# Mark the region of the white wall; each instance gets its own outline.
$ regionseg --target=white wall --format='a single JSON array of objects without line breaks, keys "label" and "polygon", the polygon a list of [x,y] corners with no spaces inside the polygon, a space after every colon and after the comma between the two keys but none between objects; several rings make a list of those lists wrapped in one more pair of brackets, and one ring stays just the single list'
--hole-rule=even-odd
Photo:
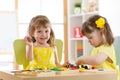
[{"label": "white wall", "polygon": [[111,27],[112,31],[114,35],[114,36],[118,36],[119,35],[120,37],[120,29],[119,31],[120,25],[120,0],[99,0],[99,9],[100,13],[99,11],[100,15],[101,15],[107,18],[108,21]]}]

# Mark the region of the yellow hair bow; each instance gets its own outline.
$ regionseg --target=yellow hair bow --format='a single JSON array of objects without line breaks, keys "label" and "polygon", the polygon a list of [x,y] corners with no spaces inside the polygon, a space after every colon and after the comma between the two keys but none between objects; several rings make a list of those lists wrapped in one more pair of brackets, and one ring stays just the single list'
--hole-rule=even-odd
[{"label": "yellow hair bow", "polygon": [[100,29],[104,28],[105,21],[104,18],[99,18],[99,19],[95,21],[95,22],[97,26],[97,28],[101,28]]}]

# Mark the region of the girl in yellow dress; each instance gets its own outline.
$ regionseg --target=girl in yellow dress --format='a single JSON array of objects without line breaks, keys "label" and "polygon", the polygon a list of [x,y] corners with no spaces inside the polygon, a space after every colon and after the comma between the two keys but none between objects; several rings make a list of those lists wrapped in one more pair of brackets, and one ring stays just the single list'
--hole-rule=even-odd
[{"label": "girl in yellow dress", "polygon": [[82,28],[82,34],[87,37],[90,43],[94,48],[92,52],[91,56],[84,56],[80,57],[76,60],[76,64],[78,65],[82,63],[83,64],[87,64],[92,65],[97,69],[101,68],[106,69],[112,69],[117,71],[118,75],[120,75],[118,70],[116,66],[116,57],[114,47],[113,45],[114,39],[113,35],[108,22],[105,18],[99,15],[95,15],[91,17],[88,20],[83,23]]},{"label": "girl in yellow dress", "polygon": [[30,62],[30,63],[26,69],[29,70],[33,70],[37,68],[47,69],[51,69],[55,67],[59,67],[66,66],[66,64],[61,65],[58,60],[56,47],[55,46],[55,38],[54,33],[51,27],[51,24],[49,20],[46,16],[40,15],[33,17],[29,25],[29,29],[28,30],[29,36],[26,36],[24,39],[26,43],[26,54],[27,58]]}]

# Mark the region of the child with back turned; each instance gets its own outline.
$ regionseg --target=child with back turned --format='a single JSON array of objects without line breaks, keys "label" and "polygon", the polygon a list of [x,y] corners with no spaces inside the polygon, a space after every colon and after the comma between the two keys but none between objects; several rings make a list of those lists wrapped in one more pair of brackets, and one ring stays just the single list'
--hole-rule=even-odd
[{"label": "child with back turned", "polygon": [[51,69],[55,67],[59,67],[66,66],[66,64],[61,65],[58,60],[57,51],[56,47],[55,46],[55,38],[54,33],[52,29],[51,24],[49,20],[46,16],[40,15],[33,17],[29,25],[28,31],[29,35],[30,36],[26,36],[24,39],[26,43],[26,56],[29,61],[31,61],[27,68],[27,70],[33,70],[37,68],[41,68],[46,69],[44,68]]},{"label": "child with back turned", "polygon": [[85,56],[79,57],[76,61],[76,65],[85,64],[93,65],[96,69],[100,68],[107,69],[112,69],[117,71],[118,75],[120,75],[118,70],[116,66],[116,57],[114,47],[113,45],[114,39],[113,35],[108,22],[109,21],[105,20],[107,19],[99,15],[94,15],[92,16],[91,16],[88,20],[83,23],[82,28],[82,34],[87,37],[90,44],[94,47],[92,52],[91,55],[92,56]]}]

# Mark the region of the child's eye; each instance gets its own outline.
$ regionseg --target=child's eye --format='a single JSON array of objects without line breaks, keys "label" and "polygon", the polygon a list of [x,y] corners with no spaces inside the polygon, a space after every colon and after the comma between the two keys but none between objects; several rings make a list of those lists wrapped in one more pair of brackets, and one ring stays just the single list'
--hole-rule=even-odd
[{"label": "child's eye", "polygon": [[89,38],[92,39],[92,37]]},{"label": "child's eye", "polygon": [[38,33],[41,33],[41,31],[38,31]]},{"label": "child's eye", "polygon": [[92,37],[87,38],[90,39],[92,39]]},{"label": "child's eye", "polygon": [[48,33],[50,31],[47,30],[44,32]]}]

